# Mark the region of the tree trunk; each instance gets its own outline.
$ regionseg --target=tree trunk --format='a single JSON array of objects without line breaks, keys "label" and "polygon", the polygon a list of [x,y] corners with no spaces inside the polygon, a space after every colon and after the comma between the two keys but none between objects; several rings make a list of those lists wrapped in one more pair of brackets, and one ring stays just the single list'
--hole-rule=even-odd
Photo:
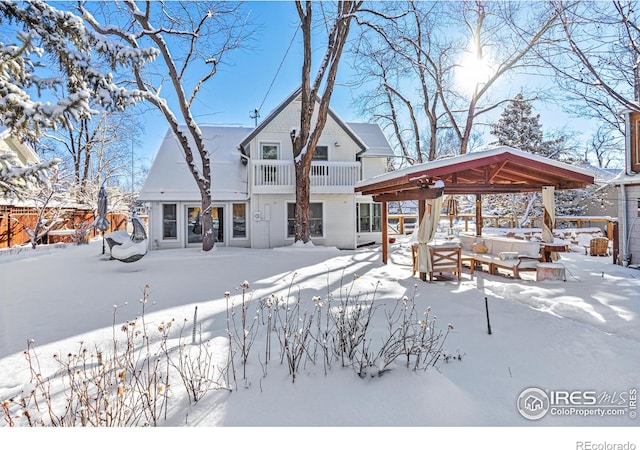
[{"label": "tree trunk", "polygon": [[209,251],[214,248],[215,240],[212,215],[211,212],[211,203],[212,203],[210,194],[201,191],[202,201],[202,209],[203,213],[201,214],[202,234],[202,247],[203,251]]},{"label": "tree trunk", "polygon": [[304,160],[307,159],[303,157],[295,161],[296,189],[295,225],[295,242],[301,241],[305,243],[310,241],[309,219],[310,201],[310,186],[309,167]]}]

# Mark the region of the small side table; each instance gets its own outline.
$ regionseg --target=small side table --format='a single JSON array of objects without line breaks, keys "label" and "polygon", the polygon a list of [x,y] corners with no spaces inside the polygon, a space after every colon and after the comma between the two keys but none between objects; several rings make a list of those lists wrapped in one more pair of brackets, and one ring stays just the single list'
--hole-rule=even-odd
[{"label": "small side table", "polygon": [[544,262],[536,264],[536,281],[551,280],[559,280],[566,281],[566,275],[565,266],[559,263]]},{"label": "small side table", "polygon": [[551,258],[550,256],[552,252],[557,252],[559,253],[568,251],[568,246],[565,244],[557,244],[543,243],[542,246],[542,254],[544,262],[550,262]]}]

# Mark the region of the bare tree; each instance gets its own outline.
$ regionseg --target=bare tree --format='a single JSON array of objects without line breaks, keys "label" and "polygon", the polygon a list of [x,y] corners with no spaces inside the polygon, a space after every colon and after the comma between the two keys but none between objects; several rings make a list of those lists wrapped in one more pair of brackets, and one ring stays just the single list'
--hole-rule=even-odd
[{"label": "bare tree", "polygon": [[623,120],[619,113],[621,109],[640,111],[640,22],[640,17],[636,2],[615,0],[610,2],[552,2],[556,9],[560,12],[561,26],[554,35],[553,46],[537,49],[538,56],[554,70],[554,77],[559,89],[562,108],[578,117],[595,119],[616,133],[624,133]]},{"label": "bare tree", "polygon": [[52,154],[61,159],[61,166],[72,176],[70,187],[78,203],[85,204],[96,204],[97,194],[99,186],[118,186],[123,190],[127,190],[131,178],[132,164],[132,152],[139,143],[139,137],[142,124],[133,118],[133,109],[123,112],[103,110],[93,118],[69,119],[69,127],[45,134],[38,145],[39,152],[47,155]]},{"label": "bare tree", "polygon": [[63,193],[65,189],[64,182],[60,179],[58,170],[53,170],[51,175],[46,181],[42,181],[30,188],[25,194],[23,201],[35,211],[35,221],[29,221],[30,215],[22,216],[22,221],[15,218],[11,219],[21,224],[29,236],[30,244],[34,250],[37,246],[38,242],[55,226],[62,220],[62,210],[65,205],[66,200]]},{"label": "bare tree", "polygon": [[[159,55],[154,72],[145,71],[142,67],[132,66],[133,82],[143,97],[161,112],[184,153],[186,162],[200,192],[202,209],[203,251],[212,250],[215,241],[211,211],[212,198],[211,189],[212,178],[211,163],[200,128],[192,112],[192,107],[204,85],[216,75],[219,66],[225,62],[229,52],[246,44],[250,33],[240,5],[228,2],[138,2],[127,0],[123,4],[107,3],[94,4],[90,2],[81,3],[79,7],[83,17],[98,33],[117,39],[135,49],[147,45],[155,49]],[[100,21],[87,9],[95,7],[104,20]],[[113,20],[117,20],[120,26],[113,26]]]},{"label": "bare tree", "polygon": [[[295,241],[309,242],[310,170],[314,152],[327,120],[330,101],[333,91],[339,64],[349,33],[351,24],[355,14],[362,5],[362,1],[338,1],[335,12],[326,12],[324,3],[296,0],[296,5],[303,37],[303,49],[304,55],[301,76],[301,109],[299,129],[292,133],[292,140],[296,179]],[[311,79],[312,57],[314,50],[312,39],[314,20],[313,11],[318,8],[322,9],[327,30],[326,50],[313,80]]]},{"label": "bare tree", "polygon": [[583,156],[581,155],[584,160],[595,160],[597,167],[605,169],[611,167],[623,165],[623,157],[619,149],[624,148],[624,144],[620,142],[620,135],[607,126],[601,126],[592,134],[591,139],[585,144],[586,148]]},{"label": "bare tree", "polygon": [[435,33],[429,32],[438,26],[436,22],[443,20],[442,11],[447,6],[434,2],[424,3],[411,1],[405,3],[393,2],[377,10],[369,10],[359,18],[359,22],[366,26],[367,31],[363,32],[355,49],[356,67],[363,79],[362,83],[372,85],[371,91],[360,99],[361,109],[380,121],[384,129],[391,129],[391,140],[398,144],[403,159],[410,164],[436,159],[438,151],[438,129],[443,127],[442,118],[446,119],[442,110],[438,87],[442,85],[447,74],[442,55],[447,53]]},{"label": "bare tree", "polygon": [[[480,117],[509,100],[504,98],[492,99],[492,93],[498,81],[505,79],[509,73],[521,72],[540,63],[533,58],[532,49],[541,44],[556,21],[558,12],[554,9],[542,9],[539,4],[522,6],[515,2],[410,2],[405,3],[393,2],[393,13],[376,14],[369,20],[361,20],[371,32],[379,37],[375,51],[365,52],[372,55],[390,51],[400,56],[393,61],[400,64],[396,77],[395,96],[387,95],[381,90],[375,101],[391,109],[391,102],[410,111],[409,104],[427,126],[423,128],[415,127],[412,140],[418,144],[428,142],[428,159],[435,159],[444,143],[443,132],[451,131],[459,143],[458,153],[465,154],[474,138],[474,126]],[[459,82],[459,74],[462,69],[470,71],[467,89],[462,89]],[[376,76],[384,87],[389,80],[380,77],[381,71],[371,71],[371,67],[377,67],[380,63],[368,64],[369,76]],[[386,74],[395,68],[386,66]]]}]

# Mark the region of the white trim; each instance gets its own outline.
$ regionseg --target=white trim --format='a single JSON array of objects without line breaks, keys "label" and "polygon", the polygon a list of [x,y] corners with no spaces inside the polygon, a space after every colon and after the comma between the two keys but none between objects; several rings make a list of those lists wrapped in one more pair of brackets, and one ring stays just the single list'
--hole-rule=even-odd
[{"label": "white trim", "polygon": [[263,145],[276,145],[277,147],[277,156],[276,160],[281,160],[282,158],[282,141],[270,140],[266,140],[264,141],[259,141],[258,144],[258,157],[257,159],[263,160],[265,159],[263,153]]},{"label": "white trim", "polygon": [[332,161],[332,151],[331,149],[332,145],[319,143],[316,146],[316,151],[318,147],[323,147],[327,148],[327,159],[325,160],[321,160],[315,159],[316,154],[314,150],[314,152],[313,158],[312,156],[312,161],[321,162],[328,162]]},{"label": "white trim", "polygon": [[[215,241],[216,237],[214,235],[214,245],[228,246],[229,239],[228,230],[229,230],[228,223],[227,213],[229,204],[225,202],[219,202],[217,203],[212,203],[211,209],[218,208],[222,208],[222,221],[218,218],[219,222],[223,227],[223,237],[222,241]],[[212,228],[213,226],[213,216],[212,218]]]}]

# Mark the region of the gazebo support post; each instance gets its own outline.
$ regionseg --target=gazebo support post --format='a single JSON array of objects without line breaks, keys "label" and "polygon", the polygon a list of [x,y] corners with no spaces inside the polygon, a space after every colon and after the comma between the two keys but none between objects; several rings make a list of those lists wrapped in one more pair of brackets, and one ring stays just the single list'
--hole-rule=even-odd
[{"label": "gazebo support post", "polygon": [[[426,208],[426,200],[419,200],[418,203],[418,227],[423,220],[425,214]],[[425,272],[421,272],[420,271],[419,276],[422,281],[426,281],[427,274]]]},{"label": "gazebo support post", "polygon": [[475,194],[475,210],[476,232],[476,236],[481,236],[482,234],[483,223],[482,222],[482,199],[481,194]]},{"label": "gazebo support post", "polygon": [[382,260],[383,264],[387,264],[388,258],[388,247],[389,243],[388,236],[388,203],[383,201],[381,204],[382,214]]}]

